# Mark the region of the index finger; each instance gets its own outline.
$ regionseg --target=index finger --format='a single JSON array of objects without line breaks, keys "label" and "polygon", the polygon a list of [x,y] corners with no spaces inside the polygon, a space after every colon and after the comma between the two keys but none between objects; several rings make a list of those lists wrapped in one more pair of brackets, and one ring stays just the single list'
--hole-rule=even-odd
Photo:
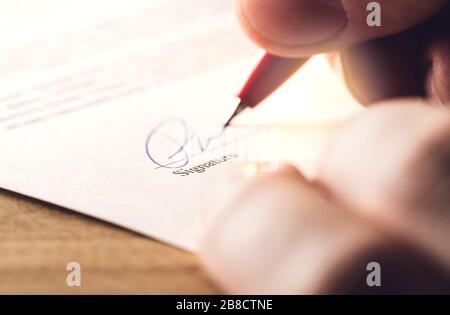
[{"label": "index finger", "polygon": [[270,52],[279,55],[293,57],[306,56],[338,49],[373,39],[390,35],[403,31],[416,25],[430,17],[446,4],[448,0],[411,0],[403,1],[377,0],[381,7],[382,27],[370,27],[366,21],[370,11],[367,10],[367,4],[375,1],[363,0],[235,0],[235,6],[240,21],[247,35],[255,42]]}]

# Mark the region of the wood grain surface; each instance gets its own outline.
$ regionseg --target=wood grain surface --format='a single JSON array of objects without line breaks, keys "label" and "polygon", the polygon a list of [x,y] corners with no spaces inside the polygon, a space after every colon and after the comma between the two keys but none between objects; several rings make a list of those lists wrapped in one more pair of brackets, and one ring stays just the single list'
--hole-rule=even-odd
[{"label": "wood grain surface", "polygon": [[[17,294],[209,294],[217,291],[202,270],[199,261],[195,255],[163,244],[159,242],[101,221],[0,189],[0,293]],[[67,274],[66,265],[71,261],[79,262],[81,266],[81,287],[69,287],[66,283]]]}]

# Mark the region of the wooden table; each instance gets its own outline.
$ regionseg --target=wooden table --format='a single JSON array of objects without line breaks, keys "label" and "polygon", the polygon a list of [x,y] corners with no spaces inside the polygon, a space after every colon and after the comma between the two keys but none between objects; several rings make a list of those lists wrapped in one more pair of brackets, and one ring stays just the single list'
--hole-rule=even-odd
[{"label": "wooden table", "polygon": [[[214,293],[215,289],[203,272],[196,256],[107,223],[10,192],[0,190],[0,293],[79,294],[203,294]],[[81,287],[68,287],[65,279],[69,273],[66,269],[67,264],[72,261],[79,262],[81,266]]]}]

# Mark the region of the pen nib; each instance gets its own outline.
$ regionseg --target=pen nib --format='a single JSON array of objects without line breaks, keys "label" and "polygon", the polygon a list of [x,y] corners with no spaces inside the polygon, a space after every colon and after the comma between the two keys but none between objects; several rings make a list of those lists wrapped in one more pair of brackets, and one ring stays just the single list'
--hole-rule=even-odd
[{"label": "pen nib", "polygon": [[246,108],[246,106],[241,100],[240,102],[235,110],[231,116],[224,125],[224,128],[227,128],[231,123],[234,118]]}]

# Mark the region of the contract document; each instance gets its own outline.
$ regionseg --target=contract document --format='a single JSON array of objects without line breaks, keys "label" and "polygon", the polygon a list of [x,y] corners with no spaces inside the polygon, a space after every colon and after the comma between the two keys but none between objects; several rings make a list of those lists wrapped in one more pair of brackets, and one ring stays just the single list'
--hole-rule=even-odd
[{"label": "contract document", "polygon": [[[135,0],[121,1],[101,0],[1,1],[0,24],[0,163],[0,187],[71,209],[133,230],[188,250],[196,250],[194,227],[212,179],[219,176],[227,165],[244,160],[277,160],[280,150],[267,146],[271,141],[276,147],[280,133],[269,124],[254,125],[237,122],[236,127],[225,131],[220,128],[237,104],[233,97],[255,58],[256,48],[242,35],[229,0]],[[271,101],[278,104],[284,98],[280,95]],[[318,152],[310,140],[309,152]],[[261,111],[261,121],[270,116]],[[339,98],[331,92],[332,100]],[[356,109],[353,103],[348,111]]]}]

